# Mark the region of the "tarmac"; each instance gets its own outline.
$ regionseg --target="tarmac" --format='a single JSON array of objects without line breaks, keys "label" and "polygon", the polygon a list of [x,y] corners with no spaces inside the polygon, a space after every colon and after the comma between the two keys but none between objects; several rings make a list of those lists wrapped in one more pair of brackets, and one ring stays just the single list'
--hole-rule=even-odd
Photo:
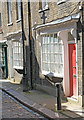
[{"label": "tarmac", "polygon": [[54,118],[52,119],[61,118],[78,119],[78,120],[80,119],[84,119],[84,109],[78,105],[76,105],[73,103],[68,102],[64,101],[63,100],[61,104],[62,108],[62,109],[58,111],[57,108],[56,97],[49,95],[48,94],[43,92],[44,91],[34,90],[30,90],[27,92],[23,92],[23,88],[22,84],[16,84],[12,83],[8,80],[6,80],[0,79],[0,89],[1,89],[18,100],[21,103],[28,107],[44,116],[49,119]]}]

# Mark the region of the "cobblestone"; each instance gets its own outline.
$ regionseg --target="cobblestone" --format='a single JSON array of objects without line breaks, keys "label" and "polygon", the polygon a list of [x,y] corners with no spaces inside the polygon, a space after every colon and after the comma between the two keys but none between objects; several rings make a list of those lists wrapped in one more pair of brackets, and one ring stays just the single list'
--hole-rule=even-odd
[{"label": "cobblestone", "polygon": [[2,92],[2,118],[44,118],[44,117],[37,113],[33,111],[28,108],[25,107],[21,104],[13,99],[11,98],[13,97],[8,96],[6,93]]}]

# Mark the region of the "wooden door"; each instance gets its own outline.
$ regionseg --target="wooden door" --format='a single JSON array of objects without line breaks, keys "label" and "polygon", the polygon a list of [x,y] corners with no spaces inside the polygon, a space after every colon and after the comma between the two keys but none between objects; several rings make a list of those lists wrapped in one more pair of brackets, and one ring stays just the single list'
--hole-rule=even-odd
[{"label": "wooden door", "polygon": [[69,44],[69,71],[70,85],[70,96],[72,96],[76,97],[77,95],[77,74],[76,70],[77,72],[76,67],[76,44]]}]

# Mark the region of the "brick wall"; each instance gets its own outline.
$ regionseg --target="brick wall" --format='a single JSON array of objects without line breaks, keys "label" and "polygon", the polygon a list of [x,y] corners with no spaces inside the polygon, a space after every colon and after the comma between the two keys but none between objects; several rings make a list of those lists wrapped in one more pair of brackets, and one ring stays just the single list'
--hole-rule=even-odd
[{"label": "brick wall", "polygon": [[[63,18],[63,17],[71,15],[78,12],[79,10],[79,4],[76,2],[66,2],[62,4],[57,5],[57,4],[58,3],[54,2],[55,3],[49,2],[48,7],[49,5],[49,10],[46,11],[45,14],[46,12],[45,16],[47,16],[46,23],[48,23],[52,21],[54,21],[58,19]],[[38,83],[42,85],[48,86],[52,86],[48,81],[41,73],[41,52],[40,43],[38,39],[36,39],[34,40],[35,48],[35,60],[33,61],[37,61],[35,63],[35,72],[36,70],[35,74],[36,76],[35,75],[36,79],[36,83]],[[39,13],[39,3],[33,3],[32,1],[31,6],[31,12],[32,20],[31,18],[32,24],[32,28],[35,24],[37,25],[42,24],[41,13]],[[82,78],[82,62],[81,64],[82,58],[82,53],[80,55],[80,52],[82,52],[81,45],[82,45],[82,39],[81,37],[79,42],[78,40],[78,65],[79,65],[78,69],[79,77],[78,75],[79,83],[79,90],[80,88],[79,92],[80,90],[79,94],[81,94]],[[35,32],[36,31],[32,30],[33,36],[35,39]],[[57,77],[56,80],[58,79]]]}]

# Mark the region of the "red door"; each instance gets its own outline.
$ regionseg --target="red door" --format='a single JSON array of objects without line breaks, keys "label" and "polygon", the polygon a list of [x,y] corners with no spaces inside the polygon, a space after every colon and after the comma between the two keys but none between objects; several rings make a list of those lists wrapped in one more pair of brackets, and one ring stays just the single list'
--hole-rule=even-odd
[{"label": "red door", "polygon": [[77,79],[76,66],[76,44],[69,44],[69,71],[70,85],[70,96],[72,96],[76,97],[77,95]]}]

